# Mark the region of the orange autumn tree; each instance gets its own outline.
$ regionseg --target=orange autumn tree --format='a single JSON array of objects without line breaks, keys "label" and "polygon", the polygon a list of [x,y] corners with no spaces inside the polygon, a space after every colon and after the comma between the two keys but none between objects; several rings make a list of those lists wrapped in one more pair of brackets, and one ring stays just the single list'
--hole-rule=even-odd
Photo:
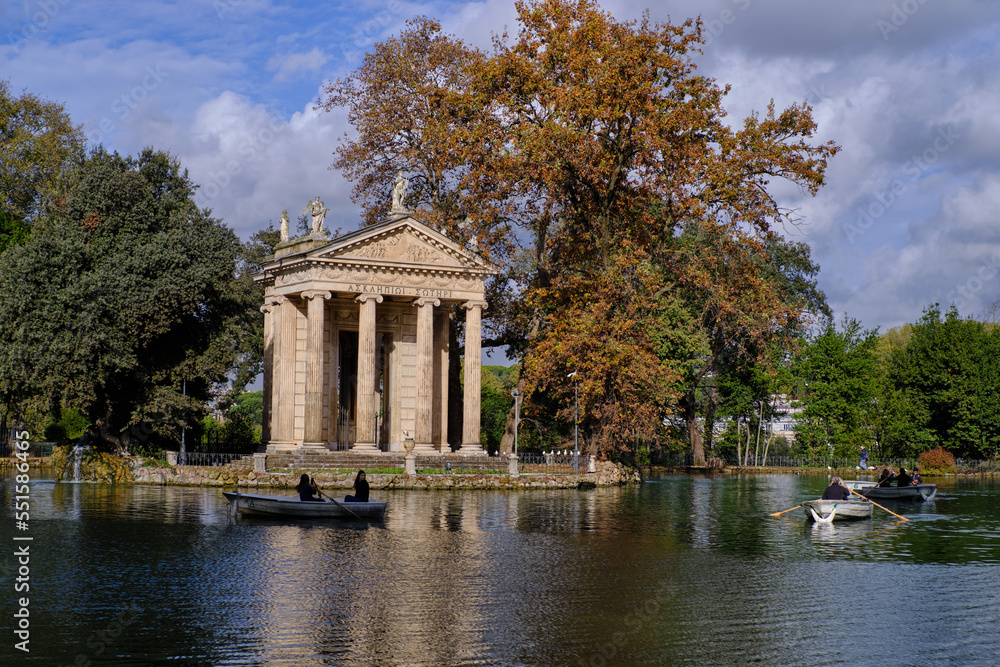
[{"label": "orange autumn tree", "polygon": [[[477,244],[487,257],[510,252],[509,239],[502,228],[501,216],[491,203],[511,199],[506,192],[496,195],[497,184],[480,173],[473,174],[469,162],[485,160],[476,151],[491,152],[496,150],[486,131],[491,115],[476,108],[469,92],[474,72],[484,59],[484,54],[441,32],[440,24],[424,16],[409,20],[402,35],[377,44],[358,69],[348,77],[327,84],[319,108],[331,111],[344,106],[356,134],[342,137],[332,166],[354,182],[352,199],[361,206],[366,224],[375,224],[388,216],[391,192],[397,173],[405,175],[409,181],[405,203],[418,219],[458,239]],[[480,135],[474,146],[466,137],[473,133]]]},{"label": "orange autumn tree", "polygon": [[[685,398],[719,363],[751,356],[775,336],[794,330],[802,314],[762,271],[773,226],[787,217],[767,190],[773,179],[788,179],[812,194],[822,185],[826,161],[838,148],[808,142],[816,127],[808,107],[798,105],[746,119],[739,129],[725,124],[722,103],[727,90],[696,73],[691,57],[702,43],[701,23],[619,22],[588,0],[534,0],[516,2],[521,27],[515,39],[496,37],[491,55],[477,54],[455,63],[461,84],[424,91],[434,123],[449,123],[449,155],[438,159],[462,186],[459,208],[477,212],[464,218],[493,260],[510,270],[504,277],[509,300],[500,310],[508,340],[523,360],[522,392],[545,392],[566,407],[561,417],[572,419],[572,386],[565,376],[578,370],[582,426],[591,450],[609,454],[627,448],[636,436],[658,435],[666,416],[688,411]],[[695,460],[705,460],[695,418],[687,421]],[[358,153],[350,165],[368,174],[376,168]]]}]

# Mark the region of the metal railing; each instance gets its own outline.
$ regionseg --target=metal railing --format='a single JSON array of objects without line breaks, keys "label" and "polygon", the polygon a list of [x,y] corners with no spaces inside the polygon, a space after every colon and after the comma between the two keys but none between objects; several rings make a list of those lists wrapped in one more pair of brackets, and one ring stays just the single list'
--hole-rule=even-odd
[{"label": "metal railing", "polygon": [[506,474],[508,469],[508,458],[504,456],[491,456],[481,455],[471,456],[456,454],[448,454],[441,456],[417,456],[415,463],[418,474],[469,474],[473,473],[486,474]]},{"label": "metal railing", "polygon": [[[401,473],[405,465],[403,452],[360,455],[342,451],[310,460],[311,456],[288,455],[268,456],[268,469],[294,468],[339,470],[348,472],[360,469],[390,473]],[[508,459],[507,455],[463,455],[456,452],[443,455],[418,455],[415,462],[418,474],[508,474]],[[752,461],[746,466],[734,454],[717,457],[727,467],[789,468],[855,470],[860,465],[857,458],[813,456],[773,455],[758,458],[756,467]],[[568,474],[588,471],[589,457],[581,453],[578,458],[571,453],[551,453],[521,452],[518,456],[518,471],[523,474]],[[215,467],[233,464],[252,466],[252,455],[244,453],[214,453],[189,451],[183,454],[177,453],[177,464]],[[958,473],[973,474],[1000,473],[1000,457],[985,460],[956,459],[955,466]],[[690,453],[664,452],[653,461],[653,465],[694,466],[694,460]],[[870,459],[868,467],[871,471],[884,465],[912,469],[919,464],[915,458],[896,458],[892,459]],[[52,456],[54,442],[30,442],[29,455],[33,457]],[[0,440],[0,457],[9,458],[13,453],[10,437]],[[166,453],[157,458],[166,460]]]},{"label": "metal railing", "polygon": [[215,467],[228,465],[234,463],[244,463],[248,466],[252,466],[252,455],[244,454],[219,453],[193,452],[177,453],[177,463],[180,465],[203,466]]},{"label": "metal railing", "polygon": [[[859,459],[855,457],[848,458],[842,457],[815,456],[771,455],[766,457],[758,456],[755,464],[752,456],[745,462],[734,455],[711,456],[706,454],[706,460],[719,459],[728,467],[795,468],[836,469],[842,470],[859,468]],[[911,470],[918,462],[913,458],[895,458],[893,459],[869,459],[867,469],[871,470],[886,465],[896,468],[903,467]],[[663,465],[694,466],[694,457],[691,453],[665,452],[660,459]]]},{"label": "metal railing", "polygon": [[978,474],[995,473],[1000,472],[1000,457],[997,458],[984,460],[962,459],[956,459],[955,464],[958,471],[964,473]]},{"label": "metal railing", "polygon": [[540,453],[519,453],[518,458],[518,471],[523,474],[540,473],[570,474],[577,472],[587,472],[589,457],[580,453],[579,457],[572,454]]},{"label": "metal railing", "polygon": [[[28,456],[34,458],[51,456],[53,452],[53,448],[56,443],[51,442],[29,441],[28,451],[27,449]],[[12,435],[8,434],[8,436],[0,440],[0,457],[4,458],[8,458],[12,456],[17,452],[22,450],[15,449],[14,444],[15,440]]]}]

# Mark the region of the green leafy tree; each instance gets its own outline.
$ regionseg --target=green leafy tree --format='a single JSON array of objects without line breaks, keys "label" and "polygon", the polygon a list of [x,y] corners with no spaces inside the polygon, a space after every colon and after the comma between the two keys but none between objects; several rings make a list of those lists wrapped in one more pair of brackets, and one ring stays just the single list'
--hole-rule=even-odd
[{"label": "green leafy tree", "polygon": [[[734,420],[736,430],[745,429],[747,443],[761,432],[760,422],[773,416],[770,397],[786,379],[790,358],[814,318],[830,317],[825,295],[817,286],[819,266],[813,262],[807,244],[788,241],[776,235],[765,237],[754,253],[742,248],[729,251],[722,267],[712,270],[703,267],[695,274],[704,276],[704,283],[690,285],[683,291],[690,311],[697,319],[697,332],[705,342],[685,369],[686,391],[679,402],[690,441],[699,439],[698,422],[703,419],[705,446],[711,449],[713,428],[717,414]],[[686,232],[679,240],[697,260],[718,261],[718,251],[710,249],[703,253],[700,248],[711,241],[711,237],[696,230]],[[764,306],[756,301],[761,293],[770,293],[773,320],[761,328],[751,315],[765,312]],[[760,287],[753,289],[747,286],[751,282]]]},{"label": "green leafy tree", "polygon": [[259,326],[259,295],[250,288],[250,276],[240,274],[241,245],[233,232],[192,202],[195,187],[174,157],[148,148],[136,157],[123,157],[97,148],[62,175],[27,244],[8,250],[0,273],[0,367],[0,397],[12,405],[35,398],[51,406],[55,415],[61,405],[78,406],[90,422],[93,439],[121,452],[147,435],[179,442],[182,425],[196,422],[199,410],[240,364],[240,351],[248,347],[250,325]]},{"label": "green leafy tree", "polygon": [[44,432],[46,441],[59,442],[65,440],[77,440],[83,435],[87,428],[91,425],[88,419],[78,409],[72,408],[61,410],[60,418],[47,426]]},{"label": "green leafy tree", "polygon": [[905,441],[908,428],[907,415],[910,410],[907,406],[908,400],[905,394],[895,385],[891,374],[894,355],[904,349],[912,336],[912,325],[906,324],[900,327],[894,327],[879,336],[875,350],[878,368],[874,382],[873,407],[870,416],[873,442],[870,451],[875,458],[886,458],[896,454],[894,444]]},{"label": "green leafy tree", "polygon": [[[718,377],[719,415],[728,419],[732,426],[728,438],[735,447],[738,460],[744,465],[750,465],[766,458],[771,435],[765,425],[777,416],[772,397],[778,390],[780,379],[773,369],[778,367],[778,362],[744,364],[728,367]],[[712,425],[706,423],[706,433],[710,433]]]},{"label": "green leafy tree", "polygon": [[856,320],[845,318],[839,331],[830,321],[821,333],[809,341],[796,360],[795,375],[800,385],[802,411],[799,415],[795,438],[811,452],[845,457],[859,454],[861,444],[870,445],[872,438],[870,426],[875,403],[875,386],[879,371],[875,350],[878,340],[877,330],[864,330]]},{"label": "green leafy tree", "polygon": [[888,444],[892,454],[911,456],[940,446],[960,456],[986,457],[1000,452],[1000,409],[996,400],[1000,385],[1000,336],[994,328],[971,319],[962,319],[953,307],[943,317],[937,304],[926,309],[923,316],[912,328],[911,336],[905,346],[895,349],[891,357],[890,380],[898,403],[896,407],[899,425]]},{"label": "green leafy tree", "polygon": [[246,414],[252,423],[258,426],[262,424],[263,404],[263,391],[242,393],[236,400],[234,405],[234,409],[238,409]]},{"label": "green leafy tree", "polygon": [[[269,257],[273,256],[275,246],[280,242],[280,232],[271,225],[253,234],[240,248],[236,263],[236,278],[230,286],[232,299],[243,306],[234,312],[230,324],[226,329],[226,335],[237,357],[231,373],[231,385],[221,398],[220,405],[223,409],[247,399],[243,394],[245,387],[263,372],[264,343],[263,338],[263,316],[259,309],[264,297],[264,288],[253,280]],[[260,424],[260,417],[255,423]]]},{"label": "green leafy tree", "polygon": [[510,394],[515,385],[514,376],[510,367],[499,366],[482,366],[481,395],[481,438],[483,446],[492,454],[500,451],[506,423],[506,418],[514,400]]},{"label": "green leafy tree", "polygon": [[66,164],[82,155],[84,143],[82,128],[73,125],[63,106],[40,98],[27,92],[18,97],[12,95],[7,81],[0,79],[0,252],[12,245],[22,244],[27,240],[32,223],[40,209],[44,195],[52,187],[59,172]]}]

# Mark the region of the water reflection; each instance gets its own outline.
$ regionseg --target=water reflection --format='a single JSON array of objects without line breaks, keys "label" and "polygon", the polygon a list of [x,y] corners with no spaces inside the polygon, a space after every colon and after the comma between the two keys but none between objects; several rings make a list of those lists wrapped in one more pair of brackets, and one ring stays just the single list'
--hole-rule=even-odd
[{"label": "water reflection", "polygon": [[[905,664],[991,664],[1000,642],[991,630],[1000,619],[1000,602],[988,592],[1000,586],[1000,521],[995,510],[1000,491],[992,480],[948,480],[932,503],[884,505],[911,520],[902,523],[880,509],[870,520],[821,526],[805,520],[799,509],[777,518],[766,516],[822,493],[825,477],[744,475],[707,477],[665,476],[639,487],[525,492],[383,492],[390,506],[384,523],[232,519],[218,489],[110,486],[37,481],[32,484],[33,579],[32,637],[47,650],[29,655],[29,664],[71,663],[80,655],[97,661],[87,641],[131,604],[138,610],[136,619],[99,658],[117,663],[333,665],[590,664],[870,663],[873,646],[894,646],[893,659]],[[878,606],[878,623],[845,623],[853,604],[905,593],[920,597],[920,615],[903,606]],[[4,484],[4,532],[10,544],[12,488]]]}]

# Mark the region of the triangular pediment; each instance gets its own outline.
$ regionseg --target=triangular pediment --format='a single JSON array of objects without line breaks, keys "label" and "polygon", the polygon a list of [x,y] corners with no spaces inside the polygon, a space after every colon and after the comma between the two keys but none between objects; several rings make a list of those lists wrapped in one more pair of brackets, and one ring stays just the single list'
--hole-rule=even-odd
[{"label": "triangular pediment", "polygon": [[311,259],[343,260],[355,263],[368,263],[413,267],[420,266],[438,270],[489,270],[493,268],[476,254],[463,247],[446,236],[411,218],[407,217],[360,230],[309,253]]}]

